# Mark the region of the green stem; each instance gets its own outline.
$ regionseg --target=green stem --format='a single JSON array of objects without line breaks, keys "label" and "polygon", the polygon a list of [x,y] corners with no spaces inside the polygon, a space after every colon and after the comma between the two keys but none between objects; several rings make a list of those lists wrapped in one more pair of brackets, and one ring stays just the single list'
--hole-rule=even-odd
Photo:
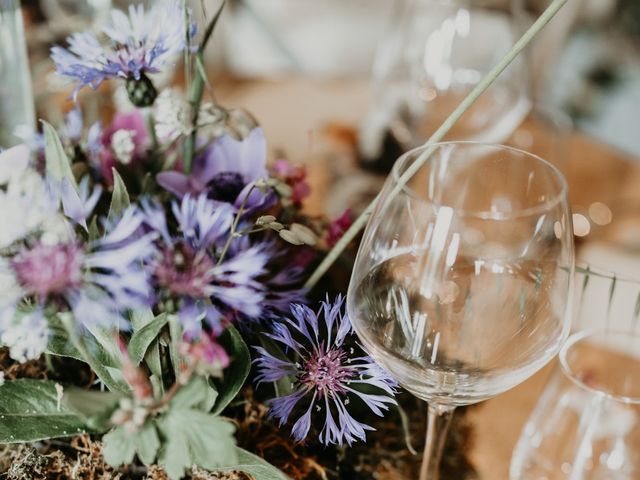
[{"label": "green stem", "polygon": [[[195,76],[191,90],[189,101],[192,111],[192,115],[191,120],[193,128],[191,133],[185,140],[183,165],[184,173],[188,174],[191,172],[193,157],[194,157],[197,134],[197,129],[194,127],[197,125],[200,106],[202,100],[204,88],[204,80],[200,71],[196,68]],[[203,53],[199,52],[197,55],[201,57]]]},{"label": "green stem", "polygon": [[244,199],[239,209],[232,225],[230,233],[228,238],[224,246],[218,261],[217,263],[218,265],[222,263],[230,247],[233,240],[237,235],[236,234],[237,228],[242,215],[244,212],[250,196],[256,187],[255,188],[255,183],[249,190]]},{"label": "green stem", "polygon": [[[393,198],[426,162],[436,148],[435,144],[443,139],[444,137],[464,114],[532,40],[550,21],[568,0],[554,0],[536,21],[514,45],[501,61],[483,78],[434,133],[424,145],[426,149],[398,180],[394,189],[388,198]],[[366,208],[342,237],[328,253],[320,264],[309,278],[305,284],[305,288],[313,288],[321,278],[365,226],[378,200],[378,195]]]},{"label": "green stem", "polygon": [[154,152],[158,152],[160,148],[158,140],[155,129],[155,122],[153,116],[152,110],[149,108],[147,111],[145,116],[148,132],[152,142],[152,147]]}]

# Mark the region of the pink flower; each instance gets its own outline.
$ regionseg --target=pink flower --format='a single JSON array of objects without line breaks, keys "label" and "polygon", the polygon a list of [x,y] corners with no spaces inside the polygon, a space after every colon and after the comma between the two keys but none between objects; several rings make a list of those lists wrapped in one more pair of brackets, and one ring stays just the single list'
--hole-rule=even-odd
[{"label": "pink flower", "polygon": [[183,343],[181,349],[181,353],[188,358],[190,363],[195,367],[197,371],[214,375],[219,375],[223,369],[227,367],[230,363],[230,359],[227,353],[224,349],[217,341],[215,334],[203,331],[197,340]]},{"label": "pink flower", "polygon": [[32,249],[23,251],[13,260],[13,266],[20,284],[39,298],[44,299],[51,294],[60,294],[71,288],[78,286],[82,280],[82,269],[84,257],[82,250],[76,244],[65,244],[51,245],[37,244]]},{"label": "pink flower", "polygon": [[118,163],[123,164],[144,160],[145,155],[150,146],[150,137],[143,117],[137,109],[127,113],[116,113],[109,127],[102,132],[100,142],[102,146],[100,158],[100,171],[108,183],[113,183],[113,176],[112,169],[117,167]]},{"label": "pink flower", "polygon": [[281,159],[276,161],[272,168],[272,173],[286,182],[293,190],[292,201],[297,204],[301,203],[304,199],[310,195],[311,189],[308,183],[306,182],[307,172],[306,166],[302,165],[295,165],[287,160]]},{"label": "pink flower", "polygon": [[353,218],[352,214],[351,209],[347,209],[340,217],[335,220],[330,224],[325,237],[325,240],[329,248],[333,247],[350,227],[353,222]]}]

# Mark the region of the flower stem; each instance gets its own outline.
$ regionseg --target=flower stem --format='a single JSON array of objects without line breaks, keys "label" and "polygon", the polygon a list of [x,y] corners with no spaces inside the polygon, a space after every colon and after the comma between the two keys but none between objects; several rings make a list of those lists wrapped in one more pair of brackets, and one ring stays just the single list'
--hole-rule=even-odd
[{"label": "flower stem", "polygon": [[145,116],[148,132],[150,138],[152,142],[153,153],[158,152],[160,148],[155,128],[155,123],[152,110],[150,108],[145,112]]},{"label": "flower stem", "polygon": [[229,236],[224,246],[217,263],[218,265],[222,263],[227,254],[233,240],[237,235],[237,229],[240,219],[246,208],[249,199],[251,194],[256,187],[255,184],[249,189],[237,213],[233,223],[230,231]]},{"label": "flower stem", "polygon": [[[396,187],[390,194],[389,199],[393,198],[426,162],[435,149],[435,144],[443,139],[444,137],[464,114],[491,85],[497,78],[548,23],[568,0],[554,0],[530,28],[522,36],[498,64],[494,66],[491,70],[462,101],[437,130],[431,136],[425,144],[426,149],[397,181]],[[313,288],[321,278],[358,234],[365,226],[374,209],[378,200],[378,195],[366,208],[329,252],[304,285],[308,289]]]}]

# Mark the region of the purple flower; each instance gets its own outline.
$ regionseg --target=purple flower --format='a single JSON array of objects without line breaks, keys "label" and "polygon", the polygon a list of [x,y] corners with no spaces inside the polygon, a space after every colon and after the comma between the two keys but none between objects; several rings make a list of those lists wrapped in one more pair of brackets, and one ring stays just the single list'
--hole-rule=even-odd
[{"label": "purple flower", "polygon": [[68,38],[69,49],[54,46],[51,51],[58,75],[71,78],[77,82],[74,98],[82,87],[89,86],[95,89],[107,78],[121,78],[139,81],[145,78],[145,74],[159,72],[161,68],[172,61],[180,52],[189,47],[186,42],[185,23],[189,22],[191,36],[195,35],[195,25],[185,18],[185,11],[180,2],[159,2],[146,13],[142,4],[129,6],[128,16],[120,10],[112,10],[110,21],[103,30],[109,40],[109,45],[103,45],[92,32],[77,33]]},{"label": "purple flower", "polygon": [[64,215],[83,227],[87,231],[86,220],[92,213],[102,193],[102,187],[98,185],[94,188],[93,192],[89,192],[89,177],[85,176],[81,181],[77,191],[68,178],[63,179],[61,187],[61,196]]},{"label": "purple flower", "polygon": [[227,240],[234,215],[233,209],[230,205],[208,199],[205,194],[194,198],[187,194],[181,202],[173,204],[172,213],[179,230],[179,235],[172,235],[169,230],[166,213],[161,206],[147,201],[143,202],[146,226],[159,234],[158,253],[147,265],[154,282],[161,291],[169,292],[173,297],[180,299],[178,312],[185,331],[194,338],[200,334],[202,320],[213,329],[224,314],[233,314],[237,312],[250,317],[258,316],[262,312],[261,304],[264,298],[263,286],[255,279],[264,273],[267,260],[266,253],[259,247],[253,247],[221,262],[216,256],[218,246]]},{"label": "purple flower", "polygon": [[159,173],[156,180],[164,188],[180,198],[187,194],[196,195],[206,193],[209,199],[233,204],[238,210],[246,200],[245,210],[252,211],[269,208],[274,197],[255,188],[251,190],[256,180],[269,177],[266,167],[267,155],[266,143],[262,129],[256,128],[242,142],[226,135],[219,138],[202,154],[195,158],[192,173],[188,175],[175,171]]},{"label": "purple flower", "polygon": [[59,304],[65,302],[75,314],[78,322],[95,323],[110,325],[120,320],[119,312],[147,304],[151,293],[147,276],[141,261],[153,253],[153,234],[137,235],[142,222],[141,215],[134,209],[128,209],[105,237],[84,246],[75,240],[55,244],[37,243],[20,251],[11,261],[11,267],[20,286],[26,295],[35,297],[38,304],[43,306],[51,301]]},{"label": "purple flower", "polygon": [[[293,317],[273,324],[273,333],[267,335],[285,347],[291,358],[284,360],[276,357],[261,347],[255,347],[260,355],[255,361],[258,366],[257,383],[274,382],[289,376],[294,383],[294,393],[272,400],[270,415],[278,419],[281,426],[287,422],[294,409],[299,408],[303,412],[292,427],[292,435],[298,442],[307,437],[314,414],[324,419],[319,439],[324,445],[346,442],[349,446],[358,439],[364,441],[366,437],[366,430],[373,430],[372,426],[362,423],[351,416],[347,409],[351,400],[357,399],[379,416],[383,416],[389,404],[394,404],[395,382],[368,356],[355,353],[356,347],[348,348],[346,342],[353,333],[349,319],[343,312],[343,298],[339,296],[332,305],[327,299],[317,313],[303,305],[292,305],[291,312]],[[371,387],[380,392],[371,394]],[[367,387],[366,394],[361,387]]]}]

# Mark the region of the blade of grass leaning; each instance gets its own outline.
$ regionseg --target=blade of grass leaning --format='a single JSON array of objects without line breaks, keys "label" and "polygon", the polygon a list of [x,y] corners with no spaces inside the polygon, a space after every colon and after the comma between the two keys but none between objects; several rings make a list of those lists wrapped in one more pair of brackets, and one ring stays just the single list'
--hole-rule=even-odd
[{"label": "blade of grass leaning", "polygon": [[[219,8],[205,31],[203,39],[195,56],[196,58],[194,77],[190,90],[189,101],[192,111],[192,125],[197,125],[199,110],[203,95],[205,83],[208,83],[205,70],[203,57],[206,46],[210,39],[225,6],[227,2],[223,1],[220,5]],[[191,172],[193,158],[195,153],[195,148],[197,129],[194,127],[192,133],[185,138],[183,161],[183,170],[187,175]]]},{"label": "blade of grass leaning", "polygon": [[[504,57],[475,87],[433,134],[424,145],[426,149],[411,165],[399,179],[394,189],[388,198],[393,198],[426,162],[436,148],[434,144],[441,141],[444,137],[464,114],[533,39],[549,22],[564,5],[569,0],[554,0]],[[310,277],[305,284],[305,288],[313,288],[344,250],[365,226],[377,202],[377,196],[368,206],[325,257]]]}]

